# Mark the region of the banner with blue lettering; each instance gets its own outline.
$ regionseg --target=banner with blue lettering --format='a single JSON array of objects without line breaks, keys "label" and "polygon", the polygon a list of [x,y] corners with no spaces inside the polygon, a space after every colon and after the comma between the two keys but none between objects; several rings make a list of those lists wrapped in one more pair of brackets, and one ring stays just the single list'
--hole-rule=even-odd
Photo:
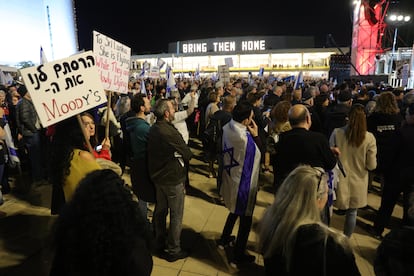
[{"label": "banner with blue lettering", "polygon": [[106,103],[107,99],[99,75],[97,67],[95,64],[95,54],[91,51],[87,51],[64,59],[58,60],[37,66],[21,69],[19,71],[28,90],[32,99],[35,108],[43,127],[46,127],[99,105]]}]

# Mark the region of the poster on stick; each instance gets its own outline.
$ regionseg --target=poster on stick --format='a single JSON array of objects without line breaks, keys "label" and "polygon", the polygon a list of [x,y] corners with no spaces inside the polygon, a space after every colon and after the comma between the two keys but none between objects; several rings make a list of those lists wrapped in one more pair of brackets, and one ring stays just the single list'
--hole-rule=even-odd
[{"label": "poster on stick", "polygon": [[107,98],[99,78],[98,71],[95,62],[95,57],[92,51],[88,51],[83,53],[71,56],[65,59],[58,60],[37,66],[21,69],[20,73],[33,102],[35,108],[43,127],[46,127],[107,102]]},{"label": "poster on stick", "polygon": [[131,52],[130,48],[100,33],[96,31],[93,31],[93,51],[96,57],[96,63],[101,81],[104,89],[113,92],[128,93],[128,86],[130,66]]}]

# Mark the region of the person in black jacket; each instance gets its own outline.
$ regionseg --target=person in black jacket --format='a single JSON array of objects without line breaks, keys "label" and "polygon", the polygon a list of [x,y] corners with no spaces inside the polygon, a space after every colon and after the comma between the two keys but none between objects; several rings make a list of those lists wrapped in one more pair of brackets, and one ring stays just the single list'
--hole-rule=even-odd
[{"label": "person in black jacket", "polygon": [[[156,239],[156,252],[170,262],[185,258],[190,254],[181,248],[180,239],[182,224],[184,207],[185,187],[185,181],[188,174],[184,164],[188,164],[192,156],[192,152],[180,133],[172,123],[175,113],[175,108],[170,99],[159,99],[154,106],[154,113],[157,119],[156,123],[151,127],[148,136],[148,144],[147,146],[149,175],[155,186],[156,190],[156,203],[153,218],[153,223]],[[166,221],[166,217],[169,212],[170,216],[170,224],[167,233]]]},{"label": "person in black jacket", "polygon": [[[297,104],[290,107],[288,115],[292,129],[280,134],[278,143],[275,144],[275,154],[272,163],[274,170],[274,187],[276,192],[286,176],[297,166],[301,164],[306,164],[317,167],[321,167],[326,171],[333,169],[337,162],[336,156],[340,154],[338,147],[330,147],[328,140],[322,133],[311,131],[309,130],[312,123],[311,116],[309,111],[303,104]],[[329,225],[330,220],[329,207],[327,204],[321,214],[324,222]]]},{"label": "person in black jacket", "polygon": [[337,103],[331,103],[328,107],[325,114],[324,130],[326,131],[326,137],[329,138],[335,128],[339,128],[345,126],[347,122],[350,109],[353,100],[352,97],[352,92],[347,88],[341,89],[337,97]]}]

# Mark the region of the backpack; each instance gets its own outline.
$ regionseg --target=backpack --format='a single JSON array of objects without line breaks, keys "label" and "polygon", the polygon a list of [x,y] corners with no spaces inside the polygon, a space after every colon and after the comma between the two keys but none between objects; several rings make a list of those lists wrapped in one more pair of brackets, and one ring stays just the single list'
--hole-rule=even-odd
[{"label": "backpack", "polygon": [[203,133],[203,137],[202,141],[204,150],[209,152],[212,153],[219,153],[221,149],[221,141],[222,133],[221,120],[218,119],[213,116],[210,119],[208,124],[205,129]]}]

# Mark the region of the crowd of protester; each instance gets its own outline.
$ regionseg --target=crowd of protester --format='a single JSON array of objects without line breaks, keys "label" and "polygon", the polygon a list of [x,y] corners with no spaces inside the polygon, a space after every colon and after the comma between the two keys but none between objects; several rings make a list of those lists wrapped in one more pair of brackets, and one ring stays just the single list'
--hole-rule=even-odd
[{"label": "crowd of protester", "polygon": [[[4,126],[8,125],[20,159],[21,172],[13,171],[7,160],[0,158],[0,185],[3,194],[11,192],[8,180],[15,174],[23,174],[30,187],[49,184],[53,187],[51,211],[60,216],[56,236],[67,241],[58,240],[53,270],[56,275],[75,275],[87,267],[90,275],[97,275],[105,267],[89,261],[105,263],[108,271],[115,271],[116,267],[131,265],[131,270],[151,274],[152,259],[148,252],[172,262],[188,257],[191,252],[180,246],[186,189],[191,187],[188,175],[192,153],[189,143],[190,137],[205,141],[206,130],[212,122],[219,122],[214,146],[203,143],[207,178],[216,178],[218,194],[229,213],[217,244],[219,249],[233,248],[228,262],[235,267],[256,261],[246,250],[259,183],[259,173],[273,174],[274,203],[268,207],[259,224],[258,235],[258,250],[264,255],[266,275],[300,275],[303,271],[316,275],[331,275],[334,271],[340,275],[360,275],[348,239],[354,231],[358,209],[366,206],[368,193],[373,180],[381,182],[381,204],[373,224],[367,226],[367,233],[381,240],[399,239],[402,235],[390,234],[384,239],[383,232],[389,225],[391,214],[402,192],[403,206],[402,233],[414,233],[414,181],[412,176],[414,149],[414,92],[379,84],[348,81],[335,85],[326,80],[307,79],[299,88],[282,80],[259,77],[253,79],[233,78],[227,82],[205,79],[178,79],[176,90],[167,91],[166,80],[131,79],[128,94],[110,94],[112,107],[100,106],[46,128],[42,127],[26,87],[21,83],[0,87],[0,139],[0,157],[9,155],[4,139]],[[132,253],[142,249],[143,258],[107,262],[109,255],[85,250],[86,241],[97,244],[109,242],[101,250],[118,242]],[[389,271],[395,257],[402,269],[409,269],[405,259],[394,256],[392,247],[386,244],[379,247],[376,271]],[[118,222],[126,228],[115,230],[114,222],[102,217],[97,210],[107,210],[106,200],[123,208],[117,213],[108,211],[109,216],[128,214],[123,218],[134,222],[130,225],[125,221]],[[330,218],[334,208],[346,216],[342,233],[330,227]],[[72,223],[77,218],[91,226],[94,222],[108,224],[108,234],[96,225],[84,232]],[[132,228],[138,231],[133,244],[123,244],[125,237],[117,238],[112,234],[129,235]],[[119,177],[128,170],[131,176],[131,190]],[[63,265],[69,258],[77,265],[63,272]],[[76,252],[96,256],[91,260],[83,260]],[[152,220],[149,215],[148,203],[156,204]],[[237,236],[231,236],[236,220],[240,220]],[[69,244],[78,237],[84,239],[85,243]],[[108,184],[106,188],[99,189],[93,183]],[[105,131],[107,117],[110,121],[110,132]],[[72,251],[64,254],[63,249],[70,247]]]}]

